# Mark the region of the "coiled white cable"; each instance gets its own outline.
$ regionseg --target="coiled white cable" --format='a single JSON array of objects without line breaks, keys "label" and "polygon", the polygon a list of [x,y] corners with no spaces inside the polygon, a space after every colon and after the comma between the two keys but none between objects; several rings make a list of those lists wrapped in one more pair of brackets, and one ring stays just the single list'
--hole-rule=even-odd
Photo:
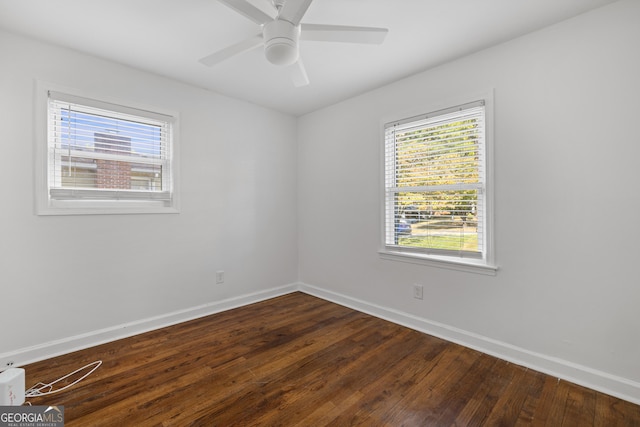
[{"label": "coiled white cable", "polygon": [[[103,363],[99,360],[89,364],[66,375],[50,383],[44,383],[40,382],[25,391],[25,398],[30,398],[48,395],[60,392],[69,388],[75,385],[90,375]],[[73,382],[61,388],[54,390],[54,385],[90,367],[94,367],[91,370],[81,377]]]}]

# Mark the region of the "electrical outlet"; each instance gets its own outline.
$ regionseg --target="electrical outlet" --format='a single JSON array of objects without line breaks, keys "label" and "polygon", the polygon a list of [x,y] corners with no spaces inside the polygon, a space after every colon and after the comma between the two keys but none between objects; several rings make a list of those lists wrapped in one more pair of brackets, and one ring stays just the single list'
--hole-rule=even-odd
[{"label": "electrical outlet", "polygon": [[419,299],[422,300],[423,298],[423,286],[418,284],[414,284],[413,291],[413,296],[415,299]]},{"label": "electrical outlet", "polygon": [[221,270],[216,272],[216,284],[220,284],[224,283],[224,271]]}]

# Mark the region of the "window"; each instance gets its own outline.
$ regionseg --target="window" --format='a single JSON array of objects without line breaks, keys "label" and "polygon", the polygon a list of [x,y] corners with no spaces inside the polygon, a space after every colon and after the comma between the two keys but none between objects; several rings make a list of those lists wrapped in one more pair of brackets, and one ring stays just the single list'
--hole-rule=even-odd
[{"label": "window", "polygon": [[40,162],[43,169],[38,207],[39,214],[96,213],[133,213],[176,212],[174,137],[176,121],[175,116],[87,98],[46,89],[46,141],[43,155]]},{"label": "window", "polygon": [[486,267],[495,270],[491,265],[491,228],[487,160],[487,103],[484,99],[449,108],[384,124],[384,232],[383,253],[407,256],[439,263]]}]

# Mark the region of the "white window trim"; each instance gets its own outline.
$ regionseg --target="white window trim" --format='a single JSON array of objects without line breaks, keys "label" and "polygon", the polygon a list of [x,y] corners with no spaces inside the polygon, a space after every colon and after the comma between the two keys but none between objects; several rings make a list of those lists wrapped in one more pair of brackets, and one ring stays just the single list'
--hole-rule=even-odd
[{"label": "white window trim", "polygon": [[[179,114],[175,111],[123,100],[99,93],[90,93],[76,89],[61,86],[53,83],[36,80],[34,107],[35,119],[35,190],[35,214],[40,215],[79,215],[102,214],[122,214],[179,213]],[[99,100],[98,103],[118,105],[123,109],[133,109],[156,113],[163,116],[172,118],[171,173],[171,191],[172,195],[170,203],[150,197],[148,200],[127,200],[115,194],[117,201],[96,199],[90,200],[55,200],[50,197],[48,185],[48,142],[47,138],[48,96],[49,91],[90,100]]]},{"label": "white window trim", "polygon": [[[378,252],[381,259],[392,261],[404,262],[454,270],[489,275],[495,275],[498,269],[496,262],[494,239],[495,231],[494,214],[494,111],[493,88],[476,93],[463,95],[450,98],[445,101],[422,106],[418,109],[414,109],[384,117],[380,122],[379,134],[380,138],[380,208],[379,225],[380,247]],[[485,192],[486,250],[485,255],[482,259],[462,258],[429,254],[411,251],[410,248],[399,250],[387,249],[385,241],[385,220],[386,216],[385,207],[385,124],[435,111],[447,109],[457,105],[466,104],[483,99],[485,103],[485,173],[486,177]]]}]

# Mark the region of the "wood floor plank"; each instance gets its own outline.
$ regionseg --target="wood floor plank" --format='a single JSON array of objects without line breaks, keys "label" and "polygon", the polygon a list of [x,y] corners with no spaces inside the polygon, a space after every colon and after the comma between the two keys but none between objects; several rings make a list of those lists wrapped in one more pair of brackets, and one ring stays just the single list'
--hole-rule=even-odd
[{"label": "wood floor plank", "polygon": [[[367,323],[361,324],[356,330],[353,325],[355,321],[347,321],[357,313],[351,313],[342,322],[333,326],[340,327],[339,331],[330,335],[318,333],[311,336],[305,335],[303,340],[305,345],[301,342],[291,341],[279,347],[272,347],[268,350],[258,354],[249,353],[243,366],[239,367],[243,372],[231,373],[233,380],[225,389],[226,396],[219,396],[218,401],[221,407],[225,408],[224,414],[217,414],[216,419],[229,423],[241,416],[245,417],[253,411],[265,411],[265,403],[260,403],[264,400],[268,400],[270,405],[280,404],[285,395],[285,389],[292,390],[290,384],[283,384],[281,379],[286,377],[287,383],[293,383],[298,380],[295,377],[296,372],[307,372],[313,369],[311,364],[315,363],[319,369],[327,369],[328,362],[323,359],[322,354],[334,352],[346,357],[346,352],[356,348],[345,339],[355,334],[367,334]],[[252,391],[258,386],[261,393],[254,393],[246,394],[247,390]],[[237,401],[243,401],[247,405],[238,405]],[[235,410],[242,411],[239,415]]]},{"label": "wood floor plank", "polygon": [[501,394],[488,416],[484,422],[488,425],[515,425],[525,401],[526,395],[524,390],[527,385],[526,378],[527,369],[519,366],[511,365],[507,368],[515,372],[510,382]]},{"label": "wood floor plank", "polygon": [[550,407],[545,424],[547,426],[562,426],[567,407],[567,401],[570,387],[568,383],[564,381],[559,381]]},{"label": "wood floor plank", "polygon": [[208,426],[415,426],[436,425],[479,426],[483,425],[586,426],[640,426],[640,406],[562,381],[425,334],[301,293],[284,296],[105,344],[26,366],[27,385],[58,378],[97,359],[104,363],[94,374],[65,392],[28,400],[35,405],[65,405],[65,426]]},{"label": "wood floor plank", "polygon": [[407,383],[414,383],[413,379],[423,366],[424,361],[431,360],[442,351],[446,343],[440,340],[433,345],[426,347],[430,350],[425,353],[424,340],[427,336],[400,327],[397,332],[389,342],[389,349],[384,352],[389,357],[381,358],[375,357],[371,358],[349,373],[351,386],[338,388],[336,393],[332,399],[339,401],[354,389],[360,387],[359,391],[365,395],[359,405],[345,409],[335,421],[339,425],[369,425],[376,420],[382,420],[383,416],[397,405],[407,387]]},{"label": "wood floor plank", "polygon": [[588,425],[594,423],[595,409],[595,392],[593,391],[575,384],[567,383],[568,387],[568,391],[563,426],[577,426]]},{"label": "wood floor plank", "polygon": [[640,406],[629,403],[602,393],[595,393],[595,403],[594,426],[609,426],[613,427],[620,426],[629,426],[640,427]]},{"label": "wood floor plank", "polygon": [[546,375],[528,369],[524,389],[526,395],[524,403],[514,427],[518,427],[527,426],[533,424],[535,413],[544,389]]},{"label": "wood floor plank", "polygon": [[491,374],[491,370],[495,365],[496,359],[482,354],[471,367],[465,376],[464,381],[460,381],[456,382],[447,395],[438,409],[439,416],[435,424],[440,425],[451,420],[455,420],[457,416],[470,401],[475,394],[481,387],[484,382]]},{"label": "wood floor plank", "polygon": [[348,409],[358,405],[364,398],[363,394],[357,391],[348,396],[344,399],[335,403],[333,400],[328,401],[317,409],[313,411],[308,415],[301,417],[299,422],[293,425],[293,427],[323,426],[330,425],[338,425],[335,420],[337,419],[339,415],[345,412],[352,412]]},{"label": "wood floor plank", "polygon": [[457,426],[475,426],[482,425],[506,388],[510,384],[515,372],[508,362],[496,359],[491,369],[490,374],[485,377],[474,394],[454,419],[453,424]]},{"label": "wood floor plank", "polygon": [[554,401],[559,383],[559,379],[549,376],[545,376],[543,387],[535,409],[533,414],[532,423],[533,426],[539,427],[547,425],[547,420],[548,420],[552,405]]},{"label": "wood floor plank", "polygon": [[426,364],[424,368],[412,377],[412,381],[422,387],[410,387],[403,391],[401,399],[389,413],[385,415],[382,421],[392,425],[398,425],[404,423],[411,425],[424,425],[424,419],[430,416],[437,415],[434,411],[442,399],[444,393],[469,369],[466,365],[475,354],[470,350],[463,347],[455,346],[445,348],[438,359],[432,364]]},{"label": "wood floor plank", "polygon": [[[394,349],[402,338],[406,335],[406,331],[400,331],[400,334],[395,336],[387,335],[387,339],[380,340],[379,329],[371,335],[369,340],[360,341],[360,348],[366,348],[366,351],[338,361],[328,360],[329,366],[333,368],[338,364],[335,375],[327,375],[327,366],[322,365],[317,368],[308,370],[304,374],[296,375],[289,375],[287,379],[298,380],[295,388],[288,394],[276,412],[274,411],[263,415],[256,420],[262,425],[273,425],[279,416],[277,412],[290,412],[297,414],[304,412],[310,406],[317,406],[329,400],[336,404],[352,396],[361,394],[360,389],[365,385],[384,375],[388,363],[393,363],[397,361],[397,354]],[[370,356],[376,352],[383,352],[391,358],[383,361],[377,358]],[[389,331],[398,330],[395,324]]]}]

